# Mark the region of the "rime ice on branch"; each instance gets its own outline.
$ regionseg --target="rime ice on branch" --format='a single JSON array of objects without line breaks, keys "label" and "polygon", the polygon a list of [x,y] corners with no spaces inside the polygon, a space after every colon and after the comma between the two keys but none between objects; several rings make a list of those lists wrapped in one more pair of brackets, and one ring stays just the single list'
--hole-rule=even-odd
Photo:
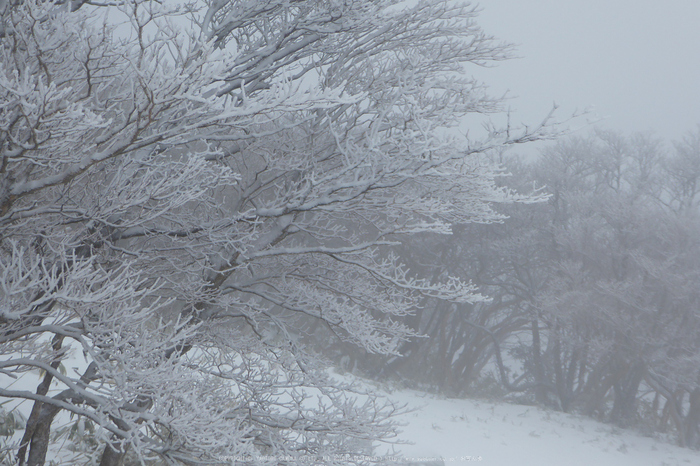
[{"label": "rime ice on branch", "polygon": [[[506,58],[508,49],[480,32],[472,6],[433,0],[410,5],[392,1],[257,1],[214,0],[181,6],[138,0],[110,3],[16,1],[0,3],[0,347],[3,378],[41,371],[37,390],[0,388],[0,397],[31,400],[35,406],[16,454],[21,464],[43,464],[48,450],[69,462],[84,454],[103,464],[118,464],[127,454],[144,463],[158,458],[188,464],[211,464],[226,456],[296,455],[300,458],[363,452],[371,440],[391,438],[393,408],[370,395],[355,401],[346,387],[326,377],[322,367],[303,350],[303,336],[311,322],[322,322],[339,337],[374,352],[390,353],[413,332],[391,319],[414,311],[421,296],[458,301],[482,300],[470,284],[453,278],[439,284],[413,276],[390,251],[403,234],[423,232],[449,233],[452,223],[498,221],[489,203],[523,200],[493,184],[497,172],[479,156],[489,149],[549,136],[547,124],[517,135],[509,128],[481,141],[459,140],[450,131],[465,114],[498,111],[498,104],[464,73],[466,64],[483,65]],[[78,416],[82,440],[72,439],[77,452],[59,451],[64,440],[51,435],[52,421],[62,412]],[[62,370],[61,362],[72,357],[86,361],[82,370]]]}]

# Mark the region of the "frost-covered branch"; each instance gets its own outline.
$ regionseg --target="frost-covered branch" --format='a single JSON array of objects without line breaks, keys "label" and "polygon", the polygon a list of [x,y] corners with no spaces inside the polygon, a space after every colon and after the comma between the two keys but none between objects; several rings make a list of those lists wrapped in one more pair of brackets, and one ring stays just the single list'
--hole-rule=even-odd
[{"label": "frost-covered branch", "polygon": [[50,2],[27,0],[0,7],[0,348],[2,376],[32,377],[39,368],[60,393],[3,389],[1,397],[33,400],[36,414],[27,427],[23,453],[38,464],[63,442],[52,435],[52,425],[68,412],[94,424],[91,441],[103,464],[160,460],[190,464],[212,464],[227,456],[293,455],[300,458],[365,451],[372,440],[391,438],[393,409],[367,394],[347,395],[343,385],[324,376],[323,367],[304,349],[309,328],[317,324],[366,351],[395,355],[399,344],[416,334],[397,319],[419,311],[422,297],[470,303],[483,299],[468,281],[440,273],[429,279],[404,266],[393,250],[410,234],[450,235],[454,224],[502,220],[491,204],[539,200],[495,186],[501,171],[482,155],[488,150],[547,136],[547,124],[519,133],[494,129],[485,141],[458,139],[453,130],[467,114],[499,111],[498,105],[463,68],[506,59],[509,48],[484,35],[475,23],[475,8],[441,0],[425,0],[409,6],[389,0],[344,2],[223,0],[199,1],[184,6],[147,0],[113,2]]}]

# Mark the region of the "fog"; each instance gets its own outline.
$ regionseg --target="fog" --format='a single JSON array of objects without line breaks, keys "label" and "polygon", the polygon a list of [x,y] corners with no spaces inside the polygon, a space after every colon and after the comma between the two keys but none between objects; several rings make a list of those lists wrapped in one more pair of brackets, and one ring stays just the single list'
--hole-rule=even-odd
[{"label": "fog", "polygon": [[700,122],[700,30],[697,26],[700,18],[700,2],[688,0],[673,0],[665,2],[628,0],[573,2],[560,2],[553,0],[526,2],[515,0],[483,0],[479,23],[486,32],[516,45],[516,59],[501,63],[495,68],[475,70],[474,74],[489,85],[496,96],[509,91],[513,122],[535,123],[549,111],[554,101],[560,106],[559,116],[564,117],[576,110],[591,109],[590,120],[597,120],[601,127],[628,132],[645,131],[666,139],[676,139]]}]

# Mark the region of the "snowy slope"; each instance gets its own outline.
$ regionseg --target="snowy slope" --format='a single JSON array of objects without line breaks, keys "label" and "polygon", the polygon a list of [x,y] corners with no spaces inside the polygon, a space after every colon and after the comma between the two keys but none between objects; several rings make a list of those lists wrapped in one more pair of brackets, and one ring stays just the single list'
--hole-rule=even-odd
[{"label": "snowy slope", "polygon": [[[436,460],[433,464],[476,466],[700,466],[700,452],[682,448],[629,430],[620,429],[585,417],[540,409],[535,407],[475,400],[449,399],[412,390],[383,391],[375,388],[379,395],[383,395],[400,405],[406,404],[412,411],[397,417],[397,421],[404,424],[399,439],[413,444],[381,445],[376,453],[388,453],[392,448],[400,452],[391,454],[397,466]],[[374,383],[332,371],[332,376],[346,382],[351,381],[368,388],[377,387]],[[21,409],[27,417],[32,403],[22,403]],[[22,431],[17,431],[16,440],[20,439]]]},{"label": "snowy slope", "polygon": [[401,416],[400,421],[405,423],[400,439],[415,443],[411,445],[400,445],[401,455],[394,455],[398,464],[405,464],[410,460],[425,460],[431,458],[441,458],[445,465],[522,466],[700,466],[700,452],[682,448],[627,430],[620,429],[580,416],[542,410],[535,407],[471,400],[443,399],[415,391],[403,390],[386,395],[398,403],[405,403],[417,410]]}]

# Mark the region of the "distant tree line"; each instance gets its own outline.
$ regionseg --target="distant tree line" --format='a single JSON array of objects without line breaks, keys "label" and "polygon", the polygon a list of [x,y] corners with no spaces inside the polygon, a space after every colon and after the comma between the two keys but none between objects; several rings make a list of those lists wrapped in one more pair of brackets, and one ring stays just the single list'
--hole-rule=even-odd
[{"label": "distant tree line", "polygon": [[454,397],[487,393],[500,397],[517,393],[538,404],[568,412],[578,412],[622,426],[638,426],[676,433],[680,445],[700,449],[700,128],[669,147],[647,134],[627,136],[600,130],[587,137],[571,137],[543,150],[537,161],[527,163],[497,155],[512,175],[506,183],[522,192],[534,191],[550,195],[544,203],[511,203],[500,210],[509,217],[500,224],[470,224],[459,226],[446,242],[425,234],[405,243],[402,252],[415,271],[432,269],[431,265],[446,263],[451,267],[443,272],[471,280],[491,300],[466,305],[426,299],[423,311],[403,318],[405,324],[430,338],[409,340],[401,348],[403,356],[343,358],[342,364],[380,378],[395,378]]}]

